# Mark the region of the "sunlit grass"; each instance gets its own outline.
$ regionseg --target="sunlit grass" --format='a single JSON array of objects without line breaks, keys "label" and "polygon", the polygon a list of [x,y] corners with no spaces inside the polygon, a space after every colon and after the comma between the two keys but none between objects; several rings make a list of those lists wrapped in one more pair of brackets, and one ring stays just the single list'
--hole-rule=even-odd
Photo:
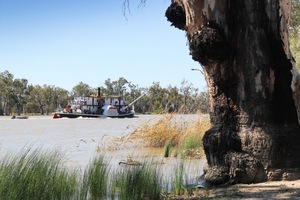
[{"label": "sunlit grass", "polygon": [[134,136],[139,139],[142,139],[143,143],[146,147],[159,148],[163,148],[165,145],[167,141],[171,141],[173,145],[177,145],[180,140],[180,138],[182,135],[182,131],[181,127],[178,127],[176,123],[172,122],[174,118],[173,119],[173,115],[165,115],[165,116],[158,120],[156,119],[143,125],[139,128],[135,130],[133,136]]},{"label": "sunlit grass", "polygon": [[137,140],[142,142],[140,143],[146,147],[155,148],[164,148],[164,156],[169,158],[170,149],[178,149],[174,151],[176,156],[187,157],[200,157],[203,153],[202,142],[202,138],[206,131],[210,128],[210,124],[209,119],[204,117],[200,115],[197,116],[194,121],[185,121],[183,117],[179,117],[175,115],[165,115],[164,117],[148,122],[137,129],[132,133],[131,132],[131,137],[127,137],[131,140]]},{"label": "sunlit grass", "polygon": [[209,118],[199,114],[195,116],[194,120],[190,119],[186,120],[184,115],[166,114],[168,115],[161,115],[148,121],[141,125],[132,132],[125,134],[121,137],[110,137],[106,135],[102,138],[104,142],[97,145],[97,152],[101,152],[104,150],[114,151],[114,150],[134,148],[144,148],[142,147],[151,148],[164,149],[164,157],[170,157],[172,152],[174,157],[187,158],[199,158],[204,155],[202,144],[202,139],[205,133],[210,127]]}]

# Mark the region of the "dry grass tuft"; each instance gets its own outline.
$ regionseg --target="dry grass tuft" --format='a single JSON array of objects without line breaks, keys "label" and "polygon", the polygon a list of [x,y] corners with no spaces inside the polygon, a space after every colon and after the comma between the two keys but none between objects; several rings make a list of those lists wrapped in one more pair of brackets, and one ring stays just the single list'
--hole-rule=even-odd
[{"label": "dry grass tuft", "polygon": [[181,134],[182,136],[182,130],[175,124],[177,123],[172,123],[173,115],[167,115],[160,119],[156,122],[148,123],[142,126],[139,130],[135,130],[134,134],[133,135],[134,137],[142,140],[146,148],[147,147],[160,148],[164,147],[167,141],[172,141],[172,145],[177,145],[180,140]]},{"label": "dry grass tuft", "polygon": [[187,126],[178,146],[179,146],[182,155],[180,156],[185,157],[200,157],[205,154],[204,153],[202,146],[202,139],[205,133],[211,126],[211,125],[208,118],[205,118],[200,115],[198,115],[198,116],[192,123]]},{"label": "dry grass tuft", "polygon": [[209,118],[199,114],[197,116],[194,120],[190,118],[191,119],[187,119],[184,115],[178,115],[171,114],[162,116],[162,114],[156,118],[149,120],[140,126],[132,132],[121,137],[110,137],[106,135],[102,138],[104,142],[103,144],[99,144],[97,150],[99,152],[104,149],[107,150],[114,150],[135,148],[139,147],[156,148],[162,148],[166,147],[167,142],[169,148],[176,149],[175,156],[188,157],[199,157],[203,155],[202,142],[202,138],[205,133],[210,127]]},{"label": "dry grass tuft", "polygon": [[210,124],[209,119],[199,115],[197,117],[194,121],[188,121],[183,119],[183,117],[179,116],[170,115],[166,115],[160,119],[152,121],[153,122],[148,122],[132,133],[130,138],[134,138],[141,141],[145,147],[160,148],[164,147],[166,143],[171,141],[173,147],[177,147],[181,146],[184,142],[188,145],[192,145],[187,142],[191,137],[190,141],[198,141],[201,143],[202,138],[205,132],[210,128]]}]

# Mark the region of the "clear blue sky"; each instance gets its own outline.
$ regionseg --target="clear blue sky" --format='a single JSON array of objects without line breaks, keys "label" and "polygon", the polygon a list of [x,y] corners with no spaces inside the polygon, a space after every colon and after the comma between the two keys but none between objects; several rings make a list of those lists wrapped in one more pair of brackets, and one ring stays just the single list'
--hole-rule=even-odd
[{"label": "clear blue sky", "polygon": [[145,7],[138,8],[140,0],[130,0],[130,13],[126,11],[126,19],[123,14],[122,7],[124,0],[0,0],[0,72],[7,70],[13,74],[15,78],[26,78],[31,85],[42,84],[54,85],[69,90],[81,81],[93,87],[103,86],[105,80],[109,78],[113,81],[123,77],[140,87],[150,87],[154,81],[165,87],[169,85],[180,86],[181,81],[185,79],[203,91],[206,85],[203,76],[199,71],[191,71],[191,67],[201,69],[199,63],[193,61],[189,53],[185,33],[171,26],[164,15],[171,1],[159,0],[147,0]]}]

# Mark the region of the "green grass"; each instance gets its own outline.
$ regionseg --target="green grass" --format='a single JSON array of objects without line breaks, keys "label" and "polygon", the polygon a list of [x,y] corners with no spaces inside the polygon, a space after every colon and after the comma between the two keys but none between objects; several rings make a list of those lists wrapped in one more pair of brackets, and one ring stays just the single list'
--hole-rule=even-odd
[{"label": "green grass", "polygon": [[[88,168],[85,172],[85,176],[84,176],[86,180],[84,182],[85,187],[89,186],[88,187],[88,191],[87,189],[83,190],[85,191],[84,196],[90,195],[90,199],[103,199],[106,197],[108,188],[108,179],[109,171],[108,166],[104,161],[104,156],[99,156],[95,158],[94,158],[92,162]],[[88,192],[88,193],[85,192],[89,191]]]},{"label": "green grass", "polygon": [[172,179],[172,183],[171,187],[172,189],[172,193],[173,191],[175,195],[183,195],[184,193],[184,163],[182,162],[180,162],[175,169],[175,175]]},{"label": "green grass", "polygon": [[171,149],[172,145],[172,141],[170,140],[168,140],[165,145],[164,152],[164,157],[166,158],[170,156]]},{"label": "green grass", "polygon": [[122,165],[110,171],[109,163],[105,163],[104,156],[96,156],[83,171],[77,170],[63,166],[63,156],[57,151],[47,151],[40,149],[32,149],[28,148],[13,156],[8,155],[1,159],[0,164],[0,199],[12,200],[19,199],[25,200],[46,199],[78,199],[82,200],[89,199],[93,200],[110,199],[129,200],[158,199],[165,199],[162,194],[172,195],[181,195],[187,193],[187,178],[183,161],[174,168],[174,173],[167,179],[163,179],[162,166],[150,161],[145,161],[137,166]]},{"label": "green grass", "polygon": [[185,137],[179,145],[180,152],[181,158],[192,157],[196,157],[200,158],[201,157],[203,153],[202,152],[202,136],[201,136],[198,134],[190,134],[189,136]]},{"label": "green grass", "polygon": [[24,152],[21,153],[10,158],[7,156],[3,159],[1,159],[0,168],[0,199],[71,199],[76,197],[78,184],[76,171],[69,170],[61,166],[60,161],[61,161],[61,157],[57,151],[49,152],[45,152],[38,149],[31,151],[31,149],[24,149]]},{"label": "green grass", "polygon": [[160,195],[163,183],[162,182],[161,174],[159,172],[158,166],[146,162],[139,166],[134,166],[126,167],[122,169],[117,172],[117,176],[115,179],[115,184],[117,188],[118,194],[120,200],[129,200],[152,199],[160,199]]}]

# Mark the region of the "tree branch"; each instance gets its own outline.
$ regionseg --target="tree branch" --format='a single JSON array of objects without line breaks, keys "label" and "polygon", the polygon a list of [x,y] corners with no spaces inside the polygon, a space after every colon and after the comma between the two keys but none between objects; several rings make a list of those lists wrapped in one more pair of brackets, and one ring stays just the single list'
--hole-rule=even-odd
[{"label": "tree branch", "polygon": [[[124,16],[126,20],[128,20],[127,17],[126,13],[127,11],[130,15],[131,14],[130,5],[130,0],[124,0],[123,5],[122,3],[122,8],[123,16]],[[146,1],[148,0],[140,0],[140,2],[138,6],[138,9],[140,9],[140,8],[145,6],[146,5]]]}]

